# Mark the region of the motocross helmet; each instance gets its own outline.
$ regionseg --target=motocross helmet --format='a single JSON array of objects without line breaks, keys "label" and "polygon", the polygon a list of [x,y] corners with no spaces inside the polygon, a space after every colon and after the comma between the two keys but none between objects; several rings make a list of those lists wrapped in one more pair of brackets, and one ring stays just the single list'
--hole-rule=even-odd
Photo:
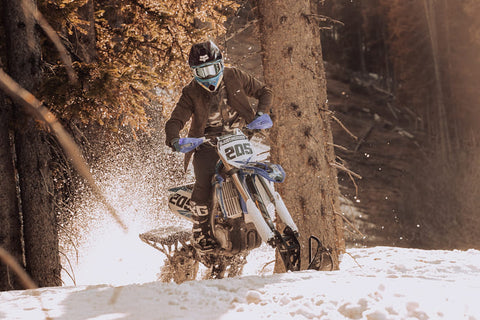
[{"label": "motocross helmet", "polygon": [[224,67],[222,54],[218,47],[211,41],[207,41],[193,45],[189,54],[188,62],[194,74],[194,78],[202,87],[211,92],[213,92],[217,90],[222,80]]}]

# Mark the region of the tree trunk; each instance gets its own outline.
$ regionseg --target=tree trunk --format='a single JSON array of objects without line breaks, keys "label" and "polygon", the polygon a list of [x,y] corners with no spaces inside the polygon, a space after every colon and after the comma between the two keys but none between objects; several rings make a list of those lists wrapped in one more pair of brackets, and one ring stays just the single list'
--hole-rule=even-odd
[{"label": "tree trunk", "polygon": [[[275,126],[270,132],[272,161],[283,166],[287,174],[286,182],[278,187],[284,200],[300,230],[301,258],[301,268],[306,269],[308,260],[308,236],[313,235],[319,237],[323,245],[329,249],[333,260],[333,268],[339,269],[339,254],[344,251],[342,220],[337,214],[339,210],[339,195],[336,170],[331,165],[335,160],[333,151],[330,118],[326,100],[326,82],[321,50],[319,29],[311,10],[309,0],[260,0],[259,9],[262,20],[260,32],[263,52],[264,77],[269,86],[273,89],[275,97],[271,113]],[[275,271],[282,271],[281,264],[277,262]]]},{"label": "tree trunk", "polygon": [[79,8],[78,12],[81,18],[87,22],[88,22],[88,26],[86,28],[87,33],[85,34],[81,33],[70,36],[71,43],[75,46],[74,50],[76,54],[83,62],[90,63],[94,62],[97,58],[95,37],[96,37],[95,27],[94,10],[94,4],[93,0],[88,0],[86,4]]},{"label": "tree trunk", "polygon": [[[53,181],[49,166],[50,152],[50,147],[46,139],[47,133],[39,128],[34,119],[25,113],[17,107],[15,115],[17,122],[15,141],[19,179],[21,207],[24,225],[24,236],[26,268],[38,286],[52,286],[61,285],[60,273],[61,269],[59,260],[58,245],[58,239],[53,199],[51,195],[53,191]],[[7,54],[8,70],[11,76],[21,85],[30,91],[37,89],[41,78],[41,55],[36,25],[33,17],[22,9],[21,0],[3,0],[5,17],[4,21],[7,41]]]},{"label": "tree trunk", "polygon": [[[17,204],[17,200],[15,176],[13,162],[13,158],[10,134],[12,119],[12,114],[11,105],[7,103],[2,93],[0,93],[0,189],[0,246],[10,253],[22,266],[23,264],[23,252],[21,240],[21,222]],[[0,262],[0,291],[22,289],[22,287],[18,279],[8,267],[4,263]]]}]

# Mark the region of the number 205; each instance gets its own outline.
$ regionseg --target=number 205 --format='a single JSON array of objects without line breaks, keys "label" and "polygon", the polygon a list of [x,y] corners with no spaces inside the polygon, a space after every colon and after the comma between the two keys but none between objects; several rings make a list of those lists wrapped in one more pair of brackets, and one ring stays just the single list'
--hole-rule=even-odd
[{"label": "number 205", "polygon": [[233,146],[226,148],[224,152],[228,160],[231,160],[237,157],[244,155],[249,155],[253,154],[253,151],[250,145],[250,143],[245,143],[241,144],[237,144]]}]

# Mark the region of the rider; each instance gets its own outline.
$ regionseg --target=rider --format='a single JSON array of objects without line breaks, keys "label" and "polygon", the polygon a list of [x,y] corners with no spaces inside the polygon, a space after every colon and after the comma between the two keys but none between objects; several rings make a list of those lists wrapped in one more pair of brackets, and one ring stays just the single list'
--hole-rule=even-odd
[{"label": "rider", "polygon": [[[194,44],[190,51],[188,61],[195,79],[182,89],[182,94],[165,126],[166,138],[166,144],[175,151],[179,151],[179,133],[188,121],[192,118],[188,136],[214,138],[232,131],[236,128],[240,128],[268,110],[272,101],[272,91],[267,86],[250,75],[236,68],[224,66],[222,53],[212,41]],[[193,241],[204,250],[214,249],[215,244],[209,226],[209,215],[211,207],[212,178],[215,172],[215,165],[219,158],[214,148],[205,144],[185,155],[184,168],[186,170],[193,152],[193,163],[195,179],[191,201],[196,222],[193,227]],[[255,97],[259,102],[256,107],[249,102],[248,97]]]}]

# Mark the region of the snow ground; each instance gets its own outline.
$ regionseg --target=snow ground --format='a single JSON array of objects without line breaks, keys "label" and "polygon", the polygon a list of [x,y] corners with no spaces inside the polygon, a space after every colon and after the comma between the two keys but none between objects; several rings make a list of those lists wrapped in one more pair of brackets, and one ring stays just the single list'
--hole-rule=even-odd
[{"label": "snow ground", "polygon": [[[4,292],[0,292],[0,319],[89,319],[102,320],[125,319],[273,319],[365,319],[372,320],[395,319],[446,319],[450,320],[467,319],[480,319],[480,251],[475,250],[461,251],[434,251],[389,247],[351,248],[343,258],[340,271],[325,272],[307,271],[274,274],[248,275],[230,279],[193,281],[180,284],[153,282],[123,285],[87,285]],[[252,260],[257,267],[268,260],[261,251]]]}]

